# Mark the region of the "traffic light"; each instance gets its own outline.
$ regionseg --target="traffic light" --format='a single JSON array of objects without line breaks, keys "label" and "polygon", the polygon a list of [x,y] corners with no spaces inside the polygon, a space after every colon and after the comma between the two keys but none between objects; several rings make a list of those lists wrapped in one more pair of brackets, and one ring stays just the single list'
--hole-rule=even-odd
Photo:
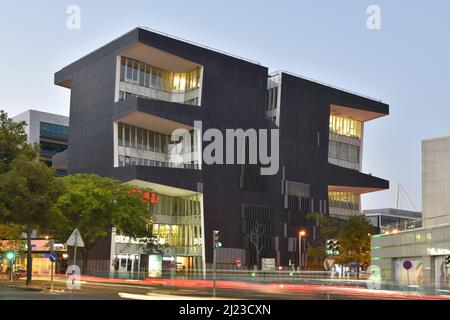
[{"label": "traffic light", "polygon": [[339,256],[340,252],[339,254],[340,243],[339,245],[339,240],[333,240],[333,256]]},{"label": "traffic light", "polygon": [[332,256],[333,254],[333,250],[334,246],[333,242],[334,240],[332,239],[330,239],[326,241],[326,255],[328,256]]},{"label": "traffic light", "polygon": [[448,256],[446,256],[445,260],[445,264],[447,268],[450,268],[450,255]]},{"label": "traffic light", "polygon": [[12,260],[14,259],[15,255],[13,251],[10,251],[6,253],[6,255],[7,259],[11,261]]},{"label": "traffic light", "polygon": [[326,241],[326,255],[329,256],[339,256],[340,253],[339,248],[340,250],[340,245],[339,240],[334,239],[330,239]]},{"label": "traffic light", "polygon": [[214,230],[213,233],[213,244],[214,248],[218,248],[222,247],[222,244],[220,240],[220,232],[218,230]]}]

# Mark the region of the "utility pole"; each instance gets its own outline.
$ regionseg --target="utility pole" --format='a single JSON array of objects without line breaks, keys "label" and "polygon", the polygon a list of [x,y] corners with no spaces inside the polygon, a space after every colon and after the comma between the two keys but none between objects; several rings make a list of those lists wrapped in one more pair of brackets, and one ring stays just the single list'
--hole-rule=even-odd
[{"label": "utility pole", "polygon": [[219,248],[223,245],[222,244],[220,241],[220,233],[218,230],[214,230],[213,233],[213,297],[216,297],[216,275],[217,255],[217,248]]}]

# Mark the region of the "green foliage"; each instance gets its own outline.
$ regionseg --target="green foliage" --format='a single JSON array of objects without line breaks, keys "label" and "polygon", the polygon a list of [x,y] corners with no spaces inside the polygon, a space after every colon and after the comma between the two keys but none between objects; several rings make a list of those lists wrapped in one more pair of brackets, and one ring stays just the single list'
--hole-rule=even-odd
[{"label": "green foliage", "polygon": [[340,256],[336,259],[336,263],[343,264],[349,264],[352,262],[359,262],[363,268],[370,265],[370,235],[373,231],[373,228],[364,215],[353,215],[345,223],[339,233],[338,238],[340,241],[341,246],[340,251]]},{"label": "green foliage", "polygon": [[0,251],[6,251],[12,249],[19,250],[23,250],[25,247],[25,241],[21,240],[23,230],[22,226],[18,225],[10,224],[0,224]]},{"label": "green foliage", "polygon": [[21,226],[27,237],[27,285],[31,285],[32,269],[32,259],[31,234],[33,230],[45,231],[53,221],[53,213],[52,208],[57,199],[63,192],[63,186],[60,180],[54,177],[54,169],[50,168],[44,163],[36,159],[31,160],[25,155],[21,154],[10,163],[8,171],[0,176],[0,220],[2,223]]},{"label": "green foliage", "polygon": [[0,202],[2,206],[1,217],[0,217],[3,222],[22,226],[24,232],[29,232],[44,229],[52,222],[52,207],[56,200],[63,192],[63,187],[61,181],[54,177],[54,169],[50,168],[44,163],[37,160],[29,160],[25,155],[20,155],[11,162],[9,171],[1,175],[0,182]]},{"label": "green foliage", "polygon": [[343,222],[336,219],[331,218],[324,214],[316,212],[312,212],[305,217],[316,226],[316,240],[311,242],[307,249],[308,261],[308,268],[315,270],[323,270],[324,266],[323,263],[326,257],[326,241],[337,237],[338,231]]},{"label": "green foliage", "polygon": [[78,228],[83,238],[87,252],[99,240],[111,232],[112,227],[116,227],[118,233],[135,239],[149,236],[148,226],[151,220],[151,215],[148,209],[148,205],[143,201],[142,194],[131,192],[133,187],[121,184],[120,181],[91,174],[79,174],[63,177],[66,192],[59,198],[55,207],[57,214],[53,232],[59,240],[66,241],[74,228]]},{"label": "green foliage", "polygon": [[9,171],[11,163],[20,155],[23,155],[30,160],[38,158],[39,154],[39,146],[36,144],[32,145],[27,142],[27,136],[24,129],[27,124],[24,122],[14,123],[3,110],[0,110],[0,174]]}]

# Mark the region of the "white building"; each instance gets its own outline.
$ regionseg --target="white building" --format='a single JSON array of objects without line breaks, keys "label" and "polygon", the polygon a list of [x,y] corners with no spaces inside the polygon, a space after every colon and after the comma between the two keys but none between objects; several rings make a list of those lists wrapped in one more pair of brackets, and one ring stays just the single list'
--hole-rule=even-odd
[{"label": "white building", "polygon": [[[29,143],[39,143],[41,148],[41,157],[48,165],[52,165],[52,157],[56,154],[65,151],[68,145],[69,117],[35,110],[28,110],[12,118],[16,122],[26,121],[25,133],[27,134]],[[65,170],[59,170],[57,169],[57,175],[65,175]]]},{"label": "white building", "polygon": [[[404,228],[399,228],[397,224],[382,227],[382,233],[372,237],[372,264],[381,267],[382,280],[413,284],[433,283],[440,284],[449,282],[450,274],[444,263],[446,256],[450,255],[450,136],[422,141],[422,188],[423,220],[406,222]],[[403,265],[405,261],[411,261],[412,269],[406,270]]]}]

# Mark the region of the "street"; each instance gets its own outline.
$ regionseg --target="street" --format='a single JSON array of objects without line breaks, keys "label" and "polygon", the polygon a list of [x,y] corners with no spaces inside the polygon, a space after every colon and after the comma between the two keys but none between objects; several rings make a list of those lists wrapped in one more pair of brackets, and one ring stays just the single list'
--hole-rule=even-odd
[{"label": "street", "polygon": [[[83,283],[81,289],[70,292],[63,283],[55,284],[55,293],[50,293],[48,281],[34,281],[31,289],[25,287],[23,282],[18,283],[0,282],[0,300],[131,300],[213,300],[211,288],[197,287],[173,287],[114,283]],[[386,299],[393,300],[410,298],[417,299],[444,299],[444,297],[410,296],[396,292],[388,293],[371,290],[361,290],[357,291],[349,290],[338,290],[334,287],[324,287],[319,291],[314,287],[302,287],[302,291],[280,285],[264,289],[253,288],[248,290],[221,288],[217,290],[217,300],[224,299],[284,300],[349,300]]]}]

